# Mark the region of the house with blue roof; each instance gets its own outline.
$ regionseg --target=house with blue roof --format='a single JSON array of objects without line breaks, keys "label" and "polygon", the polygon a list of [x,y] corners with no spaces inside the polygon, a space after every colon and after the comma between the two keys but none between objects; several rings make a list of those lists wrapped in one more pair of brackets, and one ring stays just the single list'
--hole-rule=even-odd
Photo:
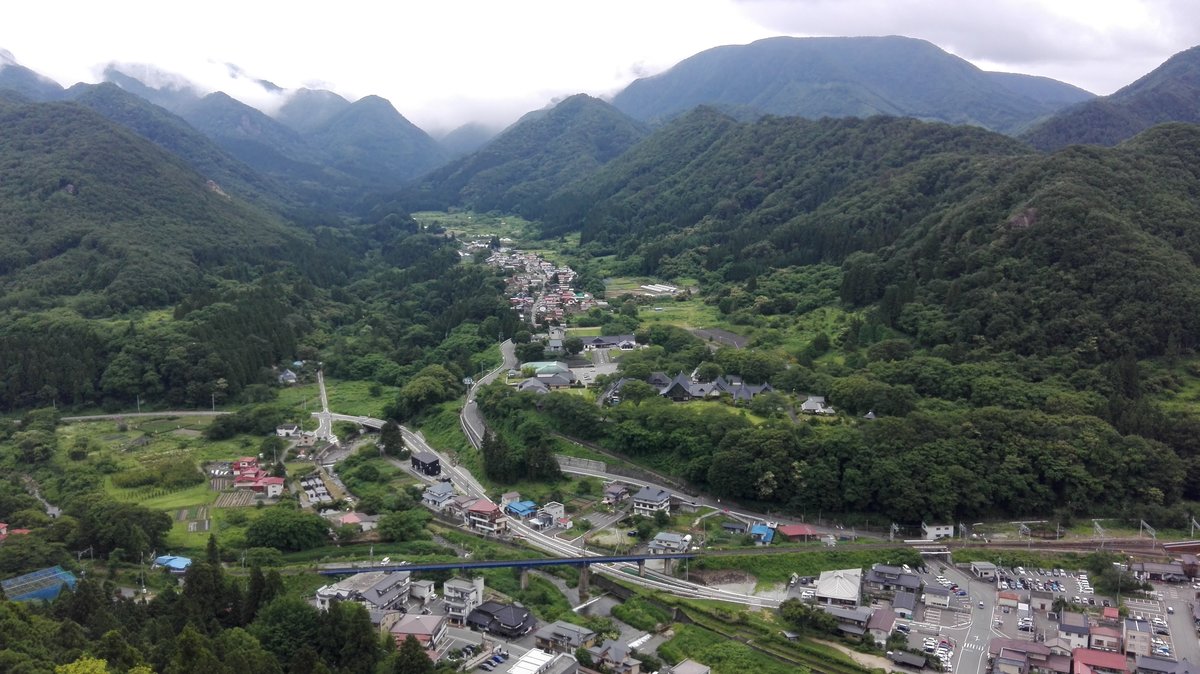
[{"label": "house with blue roof", "polygon": [[761,523],[751,526],[749,532],[756,545],[764,546],[772,544],[774,534],[774,530],[766,525]]},{"label": "house with blue roof", "polygon": [[520,519],[527,519],[534,516],[537,512],[537,506],[535,502],[526,500],[527,501],[517,501],[509,503],[505,506],[505,510],[510,514]]},{"label": "house with blue roof", "polygon": [[169,555],[164,555],[156,558],[154,562],[154,567],[158,567],[167,568],[172,574],[183,574],[192,565],[192,560],[188,558],[184,557]]}]

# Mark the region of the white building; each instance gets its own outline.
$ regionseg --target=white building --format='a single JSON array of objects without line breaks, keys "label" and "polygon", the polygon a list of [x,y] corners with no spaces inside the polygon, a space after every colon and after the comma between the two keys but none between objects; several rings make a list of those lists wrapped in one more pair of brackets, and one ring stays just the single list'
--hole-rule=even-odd
[{"label": "white building", "polygon": [[946,537],[953,538],[955,531],[955,526],[952,524],[934,524],[932,525],[922,522],[922,527],[923,539],[931,541]]},{"label": "white building", "polygon": [[485,585],[483,576],[479,576],[471,580],[455,578],[446,581],[443,585],[443,594],[446,614],[450,621],[457,624],[465,623],[466,617],[482,603]]},{"label": "white building", "polygon": [[652,517],[659,511],[665,511],[669,516],[671,493],[658,487],[646,486],[633,496],[633,514]]}]

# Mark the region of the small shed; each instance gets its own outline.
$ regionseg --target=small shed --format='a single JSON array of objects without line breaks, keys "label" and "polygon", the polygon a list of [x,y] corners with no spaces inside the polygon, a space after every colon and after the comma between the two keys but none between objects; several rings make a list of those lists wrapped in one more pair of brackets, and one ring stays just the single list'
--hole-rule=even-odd
[{"label": "small shed", "polygon": [[435,454],[427,451],[420,451],[411,455],[411,465],[413,469],[422,474],[429,476],[436,476],[441,473],[440,460]]}]

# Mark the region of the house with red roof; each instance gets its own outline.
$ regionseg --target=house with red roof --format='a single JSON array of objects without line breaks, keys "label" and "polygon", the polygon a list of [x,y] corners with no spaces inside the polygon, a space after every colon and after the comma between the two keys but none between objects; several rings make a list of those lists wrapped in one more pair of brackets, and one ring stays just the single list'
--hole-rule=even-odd
[{"label": "house with red roof", "polygon": [[258,459],[253,457],[242,457],[231,463],[231,470],[235,478],[246,472],[253,473],[259,470]]},{"label": "house with red roof", "polygon": [[467,517],[469,525],[473,528],[486,533],[497,535],[507,531],[507,519],[499,506],[485,499],[479,499],[467,508]]},{"label": "house with red roof", "polygon": [[813,528],[804,524],[790,524],[776,527],[776,533],[784,539],[790,541],[805,541],[816,540],[821,535]]},{"label": "house with red roof", "polygon": [[3,541],[10,536],[17,535],[26,535],[32,532],[31,530],[22,528],[10,528],[7,523],[0,522],[0,541]]},{"label": "house with red roof", "polygon": [[1077,648],[1072,653],[1073,674],[1130,674],[1131,670],[1126,656],[1120,653],[1094,650],[1083,648]]}]

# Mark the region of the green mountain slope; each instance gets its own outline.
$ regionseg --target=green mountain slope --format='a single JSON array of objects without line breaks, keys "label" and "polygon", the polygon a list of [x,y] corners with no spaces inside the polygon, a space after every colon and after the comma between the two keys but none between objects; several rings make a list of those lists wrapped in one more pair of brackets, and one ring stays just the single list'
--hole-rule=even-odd
[{"label": "green mountain slope", "polygon": [[335,93],[324,90],[314,90],[305,88],[294,92],[275,115],[275,119],[303,135],[319,128],[351,105],[348,101]]},{"label": "green mountain slope", "polygon": [[1073,106],[1045,120],[1021,136],[1034,146],[1044,150],[1051,150],[1074,144],[1115,145],[1156,124],[1175,121],[1200,124],[1200,47],[1194,47],[1173,56],[1152,72],[1113,94]]},{"label": "green mountain slope", "polygon": [[614,106],[638,120],[660,121],[701,104],[752,108],[771,114],[820,118],[885,114],[980,126],[1008,133],[1018,131],[1033,121],[1089,94],[1069,85],[1043,80],[1022,83],[1019,76],[989,74],[925,41],[895,36],[842,38],[772,38],[745,45],[718,47],[692,56],[660,75],[635,81],[613,99]]},{"label": "green mountain slope", "polygon": [[427,175],[418,186],[406,194],[407,200],[425,207],[465,206],[479,210],[506,210],[536,218],[544,211],[546,200],[566,184],[585,178],[622,153],[647,134],[646,128],[603,101],[581,94],[564,100],[553,108],[528,114],[477,152],[453,162]]},{"label": "green mountain slope", "polygon": [[443,150],[431,137],[406,119],[386,100],[377,96],[368,96],[354,102],[307,135],[306,139],[323,153],[329,165],[340,171],[357,178],[374,188],[393,188],[406,181],[416,177],[441,164],[445,158]]},{"label": "green mountain slope", "polygon": [[56,82],[16,63],[7,53],[0,49],[0,90],[12,90],[33,101],[46,101],[57,100],[63,97],[63,87]]},{"label": "green mountain slope", "polygon": [[[596,253],[619,252],[630,273],[703,276],[739,283],[773,268],[824,262],[844,265],[843,299],[853,305],[881,304],[889,325],[902,325],[924,343],[985,343],[995,350],[1029,354],[1090,348],[1107,358],[1128,351],[1143,355],[1163,353],[1170,343],[1192,343],[1200,332],[1200,269],[1200,205],[1190,196],[1200,191],[1200,129],[1180,125],[1157,128],[1114,150],[1072,150],[1049,156],[1033,154],[1015,141],[985,131],[888,118],[811,121],[770,117],[752,125],[710,119],[711,142],[682,150],[675,145],[679,132],[669,125],[596,174],[590,186],[573,186],[583,207],[567,211],[551,226],[552,233],[582,222],[582,241]],[[659,155],[669,157],[674,170],[646,175],[638,166]]]},{"label": "green mountain slope", "polygon": [[102,83],[97,85],[77,84],[66,93],[67,98],[96,112],[145,138],[182,159],[199,174],[214,181],[223,191],[251,201],[277,206],[292,198],[285,188],[232,157],[181,118],[111,83]]},{"label": "green mountain slope", "polygon": [[32,104],[0,107],[0,253],[0,283],[6,307],[31,307],[67,301],[86,313],[116,311],[135,306],[161,306],[188,293],[205,273],[232,265],[269,262],[300,238],[298,234],[267,213],[218,191],[176,157],[84,107],[72,104]]}]

